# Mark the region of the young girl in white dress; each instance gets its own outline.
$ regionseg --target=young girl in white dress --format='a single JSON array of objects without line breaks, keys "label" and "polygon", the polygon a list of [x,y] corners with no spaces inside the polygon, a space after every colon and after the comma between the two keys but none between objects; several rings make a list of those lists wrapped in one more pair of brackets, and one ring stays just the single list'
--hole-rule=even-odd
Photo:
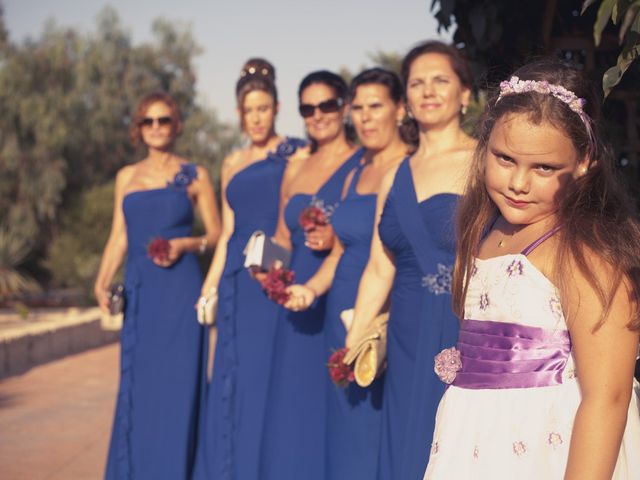
[{"label": "young girl in white dress", "polygon": [[454,307],[462,320],[457,347],[445,350],[435,358],[436,373],[449,385],[439,406],[429,463],[423,479],[436,480],[483,479],[553,480],[640,479],[640,420],[638,396],[634,389],[633,371],[638,349],[640,322],[640,228],[630,199],[616,177],[614,159],[599,138],[597,120],[599,100],[579,71],[556,60],[539,60],[516,71],[489,102],[481,127],[477,152],[466,194],[460,205],[458,224],[459,244],[452,288]]}]

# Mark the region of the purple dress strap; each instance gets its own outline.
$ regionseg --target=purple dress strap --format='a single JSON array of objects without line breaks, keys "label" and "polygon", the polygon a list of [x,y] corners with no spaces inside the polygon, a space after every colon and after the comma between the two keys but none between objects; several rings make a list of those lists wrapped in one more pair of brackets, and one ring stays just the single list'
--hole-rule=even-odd
[{"label": "purple dress strap", "polygon": [[562,228],[562,225],[558,225],[553,228],[544,234],[521,251],[522,255],[526,256],[530,253],[541,244],[545,241],[552,236]]}]

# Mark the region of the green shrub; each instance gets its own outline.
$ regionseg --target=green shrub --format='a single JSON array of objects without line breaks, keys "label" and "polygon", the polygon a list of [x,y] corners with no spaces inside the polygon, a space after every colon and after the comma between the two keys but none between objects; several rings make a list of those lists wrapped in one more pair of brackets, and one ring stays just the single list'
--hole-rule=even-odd
[{"label": "green shrub", "polygon": [[114,183],[110,182],[105,184],[94,186],[82,192],[72,199],[64,209],[57,231],[51,243],[47,258],[44,263],[45,267],[51,272],[52,287],[75,287],[80,288],[90,297],[104,247],[110,230],[113,208]]},{"label": "green shrub", "polygon": [[9,211],[8,215],[0,223],[0,303],[27,292],[36,292],[40,290],[38,283],[25,272],[22,268],[32,249],[34,239],[37,228],[35,224],[29,221],[30,217],[18,206]]}]

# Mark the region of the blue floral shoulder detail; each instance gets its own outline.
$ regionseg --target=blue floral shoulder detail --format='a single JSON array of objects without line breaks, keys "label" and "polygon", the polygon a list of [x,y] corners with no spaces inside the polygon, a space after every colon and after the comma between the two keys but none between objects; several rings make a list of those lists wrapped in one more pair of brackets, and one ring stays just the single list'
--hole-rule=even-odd
[{"label": "blue floral shoulder detail", "polygon": [[175,176],[173,182],[170,182],[168,186],[173,188],[180,189],[185,189],[198,177],[197,169],[196,165],[191,163],[186,163],[181,166],[180,170]]},{"label": "blue floral shoulder detail", "polygon": [[305,140],[294,137],[287,137],[277,146],[275,154],[278,156],[286,158],[290,156],[295,153],[298,148],[302,148],[306,146],[307,142]]}]

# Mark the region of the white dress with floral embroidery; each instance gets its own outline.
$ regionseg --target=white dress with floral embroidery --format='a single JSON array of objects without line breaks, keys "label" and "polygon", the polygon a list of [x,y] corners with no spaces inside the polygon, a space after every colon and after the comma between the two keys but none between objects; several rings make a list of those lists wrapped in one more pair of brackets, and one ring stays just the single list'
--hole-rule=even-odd
[{"label": "white dress with floral embroidery", "polygon": [[[564,369],[558,372],[559,385],[523,388],[463,388],[453,385],[449,386],[439,405],[429,463],[423,479],[432,480],[485,479],[551,480],[563,478],[567,461],[573,423],[580,400],[579,380],[574,368],[573,355],[569,353]],[[540,328],[566,335],[566,326],[556,287],[520,253],[476,261],[465,303],[465,318],[483,322],[500,322]],[[617,480],[640,480],[640,406],[637,381],[629,408],[626,428],[613,478]]]}]

